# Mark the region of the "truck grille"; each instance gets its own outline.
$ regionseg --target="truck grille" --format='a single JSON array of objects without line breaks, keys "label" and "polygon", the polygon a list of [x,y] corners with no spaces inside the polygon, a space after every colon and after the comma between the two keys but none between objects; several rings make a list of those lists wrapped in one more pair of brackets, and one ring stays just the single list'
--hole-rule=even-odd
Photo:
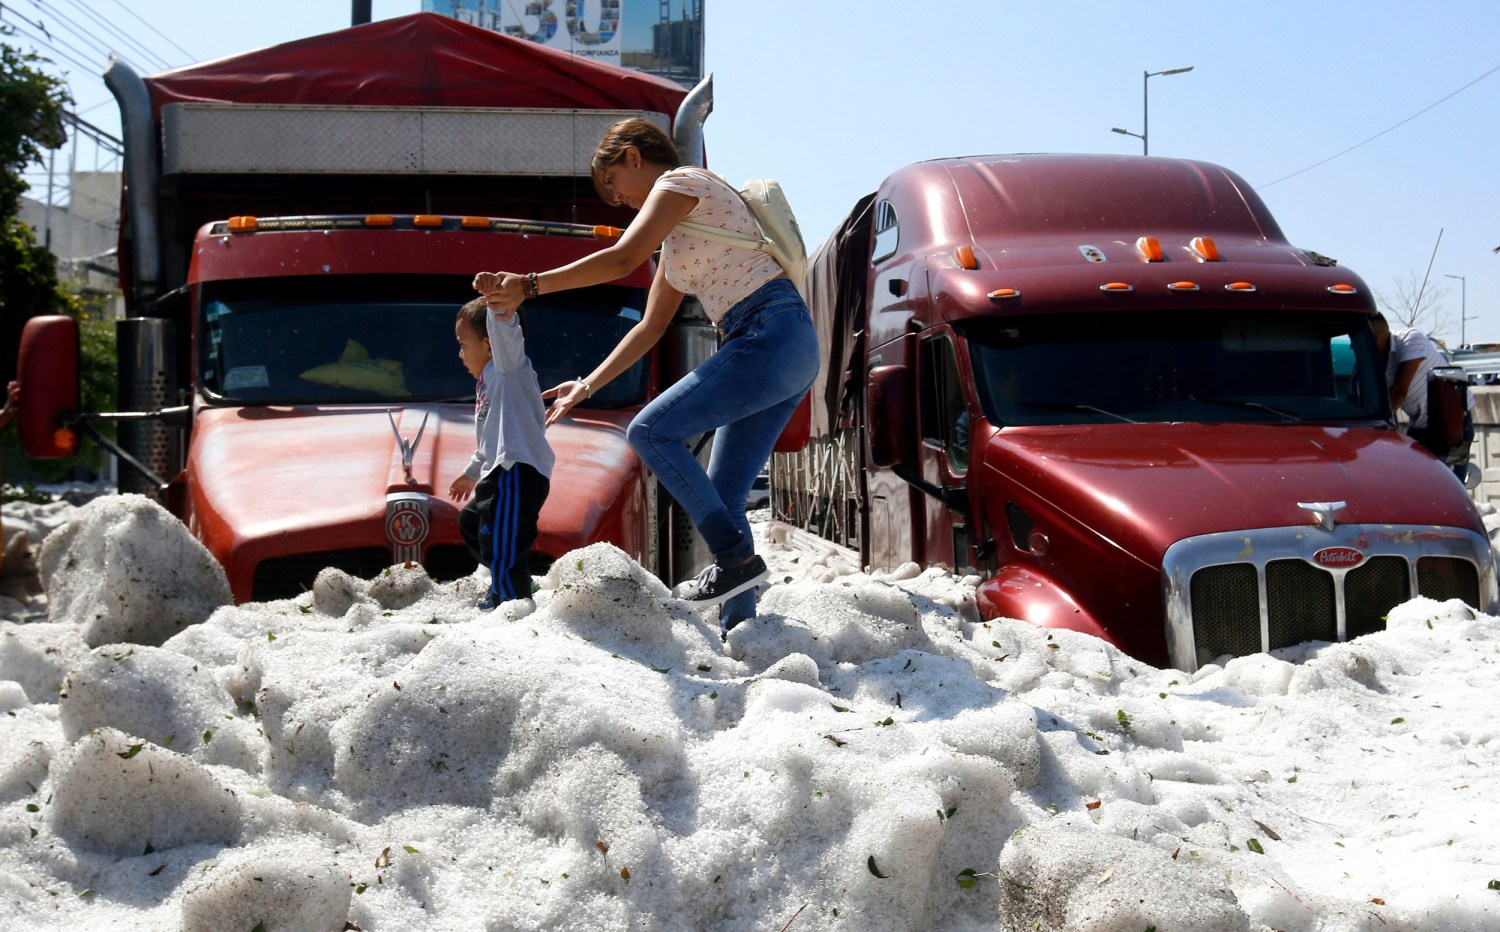
[{"label": "truck grille", "polygon": [[[1403,529],[1399,528],[1339,527],[1331,534],[1307,528],[1268,529],[1188,539],[1169,548],[1164,566],[1168,613],[1169,650],[1175,666],[1188,670],[1226,655],[1236,657],[1311,641],[1340,641],[1385,629],[1385,616],[1396,606],[1417,595],[1440,601],[1455,599],[1485,611],[1496,601],[1492,556],[1487,540],[1475,533],[1450,529]],[[1352,568],[1329,568],[1314,562],[1316,552],[1331,546],[1358,550],[1365,558]]]}]

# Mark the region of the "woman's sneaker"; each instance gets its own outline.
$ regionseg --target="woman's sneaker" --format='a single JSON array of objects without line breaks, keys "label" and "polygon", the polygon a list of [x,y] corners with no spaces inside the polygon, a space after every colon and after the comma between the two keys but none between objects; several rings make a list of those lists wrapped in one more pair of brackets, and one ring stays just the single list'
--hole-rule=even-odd
[{"label": "woman's sneaker", "polygon": [[757,585],[769,578],[769,572],[762,558],[756,555],[748,562],[737,566],[723,567],[716,563],[709,566],[692,581],[681,585],[678,597],[697,607],[716,605]]}]

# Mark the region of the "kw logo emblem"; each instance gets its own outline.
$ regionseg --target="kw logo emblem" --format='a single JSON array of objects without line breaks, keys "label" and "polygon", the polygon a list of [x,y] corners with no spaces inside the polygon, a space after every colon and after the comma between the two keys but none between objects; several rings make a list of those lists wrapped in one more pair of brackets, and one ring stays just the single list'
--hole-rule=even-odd
[{"label": "kw logo emblem", "polygon": [[428,535],[430,528],[427,495],[420,493],[394,493],[387,496],[386,517],[386,534],[392,548],[394,562],[404,564],[420,563],[422,556],[422,545]]}]

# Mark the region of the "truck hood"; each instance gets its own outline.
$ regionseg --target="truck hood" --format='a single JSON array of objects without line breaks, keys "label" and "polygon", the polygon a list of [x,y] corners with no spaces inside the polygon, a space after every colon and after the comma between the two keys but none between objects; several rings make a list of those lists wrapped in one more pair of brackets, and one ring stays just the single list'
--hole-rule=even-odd
[{"label": "truck hood", "polygon": [[[402,407],[201,407],[195,419],[190,469],[191,524],[222,562],[233,549],[236,564],[279,554],[383,544],[387,493],[418,492],[429,494],[433,532],[457,542],[455,518],[462,505],[448,499],[449,486],[464,470],[476,447],[472,404],[427,404]],[[611,510],[638,464],[623,435],[631,411],[582,411],[547,430],[557,460],[551,479],[553,492],[542,512],[536,547],[555,556],[587,541],[601,514]],[[409,482],[397,433],[409,444],[416,439]]]},{"label": "truck hood", "polygon": [[1485,534],[1470,496],[1449,470],[1403,435],[1389,429],[1303,425],[1191,424],[1110,425],[1004,429],[992,435],[985,451],[985,469],[1000,472],[1052,507],[1055,514],[1091,529],[1148,564],[1159,565],[1167,548],[1180,539],[1222,531],[1317,524],[1315,516],[1298,503],[1346,502],[1335,514],[1337,524],[1401,524],[1458,527]]}]

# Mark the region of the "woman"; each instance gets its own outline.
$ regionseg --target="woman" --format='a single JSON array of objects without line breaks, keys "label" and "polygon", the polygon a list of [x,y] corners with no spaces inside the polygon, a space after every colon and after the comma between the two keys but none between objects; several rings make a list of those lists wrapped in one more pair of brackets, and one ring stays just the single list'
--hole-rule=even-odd
[{"label": "woman", "polygon": [[[678,503],[686,509],[716,560],[683,589],[682,597],[702,607],[733,600],[721,613],[723,632],[754,614],[755,586],[769,575],[763,560],[755,552],[744,505],[753,481],[768,459],[775,442],[818,371],[817,340],[806,305],[777,262],[766,252],[712,242],[675,227],[684,220],[758,238],[756,220],[733,188],[703,169],[684,166],[670,139],[654,125],[634,117],[612,125],[596,148],[591,167],[595,188],[606,202],[638,210],[637,218],[614,245],[579,260],[547,271],[479,273],[473,283],[499,318],[507,318],[526,298],[616,280],[646,261],[660,244],[662,255],[642,319],[587,377],[565,382],[542,394],[555,400],[548,415],[549,426],[647,353],[669,326],[685,293],[695,294],[724,337],[717,353],[646,406],[633,420],[626,434],[633,447]],[[717,428],[707,472],[684,444],[688,439]]]}]

